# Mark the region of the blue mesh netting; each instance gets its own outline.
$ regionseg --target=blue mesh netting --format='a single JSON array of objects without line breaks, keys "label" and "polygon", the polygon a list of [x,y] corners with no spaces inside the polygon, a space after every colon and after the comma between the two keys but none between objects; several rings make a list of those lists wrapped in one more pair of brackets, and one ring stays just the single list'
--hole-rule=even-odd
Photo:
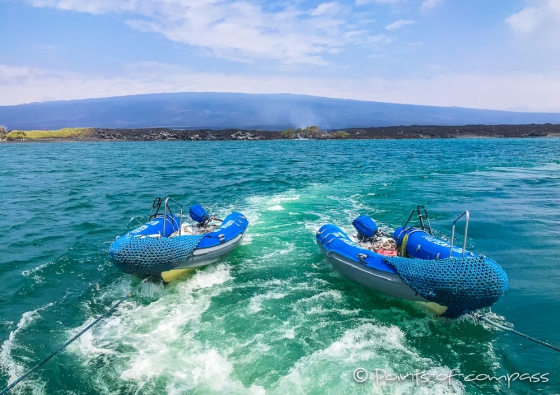
[{"label": "blue mesh netting", "polygon": [[455,318],[463,314],[471,312],[483,307],[489,307],[508,291],[508,278],[504,270],[493,260],[483,256],[466,258],[451,258],[436,260],[427,260],[411,258],[393,257],[384,258],[385,262],[395,267],[403,281],[426,299],[447,307],[444,317]]},{"label": "blue mesh netting", "polygon": [[127,274],[140,275],[140,276],[147,275],[156,274],[173,269],[180,265],[183,261],[190,257],[204,235],[187,235],[169,238],[161,237],[162,238],[148,237],[143,238],[137,237],[120,237],[111,244],[109,251],[110,256],[115,266]]}]

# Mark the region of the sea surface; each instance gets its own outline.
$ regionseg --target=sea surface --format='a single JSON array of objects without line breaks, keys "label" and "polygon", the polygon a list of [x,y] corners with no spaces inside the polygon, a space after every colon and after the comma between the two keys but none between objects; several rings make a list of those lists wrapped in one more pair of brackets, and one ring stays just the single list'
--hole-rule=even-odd
[{"label": "sea surface", "polygon": [[[448,139],[444,140],[356,141],[109,142],[0,144],[0,388],[13,381],[94,320],[128,292],[132,296],[87,333],[12,391],[19,394],[484,394],[560,394],[560,353],[468,318],[450,320],[436,317],[426,305],[382,296],[344,279],[329,265],[314,242],[314,233],[322,224],[331,222],[352,233],[351,220],[362,213],[370,215],[388,232],[403,224],[416,204],[426,206],[439,237],[450,237],[452,220],[465,209],[471,210],[467,248],[495,259],[509,273],[510,291],[489,313],[499,323],[560,346],[560,139]],[[171,196],[187,205],[199,203],[221,218],[233,210],[243,212],[251,222],[242,244],[226,259],[204,268],[190,271],[166,286],[144,283],[115,269],[108,258],[108,247],[115,237],[145,222],[154,197]],[[541,381],[487,378],[527,373]],[[368,379],[360,385],[352,377],[357,367],[368,371]],[[411,379],[414,373],[423,374],[427,382]],[[461,244],[463,231],[459,224],[457,244]],[[383,374],[410,375],[401,380]]]}]

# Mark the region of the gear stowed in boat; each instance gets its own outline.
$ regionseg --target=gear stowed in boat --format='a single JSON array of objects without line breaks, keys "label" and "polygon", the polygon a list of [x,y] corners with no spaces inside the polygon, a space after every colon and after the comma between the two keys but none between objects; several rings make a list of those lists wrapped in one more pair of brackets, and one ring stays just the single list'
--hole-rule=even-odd
[{"label": "gear stowed in boat", "polygon": [[[447,308],[443,316],[454,318],[481,308],[493,305],[508,289],[508,278],[503,269],[492,259],[466,251],[466,245],[469,213],[466,211],[454,220],[450,244],[434,237],[425,208],[419,205],[411,214],[403,227],[397,228],[392,237],[384,234],[370,217],[362,215],[354,220],[353,225],[358,231],[357,235],[351,237],[335,225],[329,224],[323,226],[317,231],[316,238],[317,243],[333,267],[350,279],[371,289],[390,296],[417,301],[434,302]],[[466,214],[465,238],[463,248],[453,246],[455,223]],[[420,226],[407,226],[414,213],[418,214]]]},{"label": "gear stowed in boat", "polygon": [[[125,273],[134,275],[141,278],[154,277],[158,278],[164,272],[203,266],[211,263],[227,255],[239,244],[248,225],[248,221],[243,214],[235,212],[230,214],[223,220],[210,216],[202,206],[198,205],[190,206],[189,215],[197,223],[191,224],[183,221],[183,206],[169,197],[164,200],[158,197],[154,200],[147,223],[117,238],[110,246],[109,253],[114,265]],[[171,210],[169,203],[175,204],[179,215],[175,215]],[[219,226],[215,221],[222,222]]]}]

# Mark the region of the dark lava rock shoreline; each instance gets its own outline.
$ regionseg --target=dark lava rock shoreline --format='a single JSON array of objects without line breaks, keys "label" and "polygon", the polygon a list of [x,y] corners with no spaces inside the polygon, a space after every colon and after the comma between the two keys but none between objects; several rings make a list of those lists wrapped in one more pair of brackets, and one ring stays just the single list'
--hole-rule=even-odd
[{"label": "dark lava rock shoreline", "polygon": [[147,129],[93,129],[87,139],[106,140],[145,141],[172,140],[187,140],[194,141],[203,140],[207,141],[214,140],[270,140],[281,139],[280,133],[275,131],[262,131],[233,129],[219,130],[178,130],[163,128],[151,128]]},{"label": "dark lava rock shoreline", "polygon": [[[341,133],[341,129],[322,131],[317,139],[323,140],[336,139],[423,139],[446,138],[526,138],[549,137],[560,137],[560,124],[528,124],[523,125],[476,125],[454,126],[426,126],[422,125],[358,128],[343,129],[345,133]],[[27,142],[62,141],[156,141],[175,140],[198,141],[264,140],[282,140],[287,138],[279,131],[247,130],[234,129],[216,130],[207,129],[195,130],[181,130],[165,128],[125,129],[90,128],[87,134],[79,138],[23,140]]]},{"label": "dark lava rock shoreline", "polygon": [[476,125],[454,126],[418,126],[420,125],[404,126],[348,129],[347,132],[355,139],[363,138],[366,139],[415,139],[438,138],[505,138],[560,137],[560,124],[530,124],[528,125]]},{"label": "dark lava rock shoreline", "polygon": [[[531,124],[529,125],[477,125],[455,126],[423,126],[419,125],[363,128],[351,128],[343,130],[349,135],[342,137],[335,135],[341,129],[325,131],[319,139],[419,139],[442,138],[503,138],[560,137],[560,124]],[[205,129],[201,130],[176,130],[164,128],[150,128],[148,129],[93,129],[87,139],[102,140],[144,141],[165,140],[186,140],[195,141],[202,140],[206,141],[217,140],[276,140],[283,139],[281,131],[243,130],[236,129],[216,130]]]}]

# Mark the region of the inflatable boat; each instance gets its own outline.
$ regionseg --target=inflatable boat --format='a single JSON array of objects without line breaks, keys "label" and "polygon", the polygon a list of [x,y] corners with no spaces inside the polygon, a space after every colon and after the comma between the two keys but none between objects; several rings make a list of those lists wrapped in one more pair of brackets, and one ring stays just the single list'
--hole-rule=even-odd
[{"label": "inflatable boat", "polygon": [[[148,220],[145,224],[116,238],[109,248],[109,254],[114,265],[125,273],[134,275],[141,278],[161,279],[163,274],[179,270],[204,266],[216,261],[232,252],[240,242],[248,225],[246,217],[242,213],[233,212],[222,220],[208,214],[202,206],[194,205],[190,207],[189,214],[194,223],[183,222],[183,210],[182,205],[169,197],[164,200],[158,197],[154,200]],[[176,206],[176,215],[171,211],[170,202]]]},{"label": "inflatable boat", "polygon": [[[358,233],[350,236],[335,225],[327,224],[321,227],[316,234],[316,242],[328,260],[335,269],[351,280],[373,290],[389,296],[416,301],[436,303],[445,308],[444,316],[454,318],[494,304],[508,291],[508,279],[506,273],[495,261],[482,255],[477,255],[466,250],[469,212],[465,211],[453,223],[451,243],[434,237],[426,209],[419,205],[410,215],[404,226],[397,228],[392,236],[381,231],[373,220],[365,215],[361,215],[352,222]],[[463,248],[454,246],[455,223],[464,216],[466,217],[465,234]],[[407,226],[414,213],[418,214],[420,226]]]}]

